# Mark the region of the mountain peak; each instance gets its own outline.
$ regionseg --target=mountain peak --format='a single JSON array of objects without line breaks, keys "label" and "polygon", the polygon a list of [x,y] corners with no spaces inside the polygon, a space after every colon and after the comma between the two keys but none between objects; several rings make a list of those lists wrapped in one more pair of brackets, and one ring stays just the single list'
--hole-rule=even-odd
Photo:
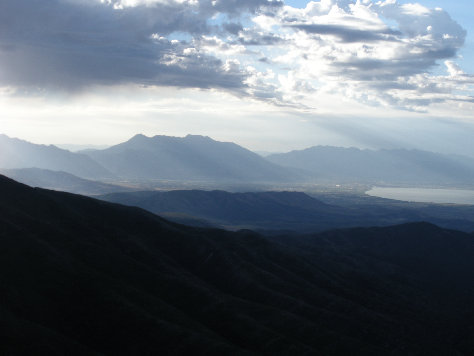
[{"label": "mountain peak", "polygon": [[138,141],[155,140],[166,139],[177,140],[175,139],[182,140],[207,141],[214,141],[213,139],[207,136],[199,135],[195,135],[189,134],[184,137],[171,136],[165,135],[161,135],[147,136],[141,133],[135,135],[128,141]]},{"label": "mountain peak", "polygon": [[199,135],[195,135],[189,134],[185,136],[185,139],[190,140],[195,140],[210,141],[214,141],[213,139],[208,136]]},{"label": "mountain peak", "polygon": [[128,141],[142,140],[150,138],[148,137],[143,134],[140,133],[135,135]]}]

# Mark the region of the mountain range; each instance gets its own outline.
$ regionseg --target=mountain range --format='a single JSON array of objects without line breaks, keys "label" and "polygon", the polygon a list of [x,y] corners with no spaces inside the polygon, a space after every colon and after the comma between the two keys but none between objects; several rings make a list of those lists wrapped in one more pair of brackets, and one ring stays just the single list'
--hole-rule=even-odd
[{"label": "mountain range", "polygon": [[82,178],[116,180],[138,180],[143,182],[158,180],[191,181],[207,181],[223,183],[229,182],[246,183],[271,182],[292,182],[302,178],[300,174],[267,161],[259,155],[233,143],[216,141],[207,137],[189,135],[183,138],[164,136],[147,137],[143,135],[137,135],[125,142],[100,151],[90,149],[73,153],[54,146],[38,145],[0,134],[0,168],[7,169],[30,168],[38,168],[69,173]]},{"label": "mountain range", "polygon": [[248,231],[232,232],[214,229],[192,228],[172,223],[140,209],[122,206],[71,194],[31,188],[0,176],[0,269],[0,314],[0,349],[3,354],[94,355],[108,354],[121,355],[153,354],[180,355],[236,354],[243,355],[344,355],[471,354],[474,350],[472,337],[474,321],[474,235],[418,223],[391,227],[339,230],[313,235],[286,235],[267,237]]},{"label": "mountain range", "polygon": [[447,155],[417,150],[364,150],[348,148],[316,146],[303,150],[270,155],[265,158],[234,143],[215,141],[208,137],[192,135],[184,137],[157,136],[149,137],[139,134],[127,141],[105,149],[96,150],[90,149],[73,153],[54,146],[38,145],[0,135],[0,169],[38,168],[69,173],[81,178],[103,180],[108,182],[133,181],[138,184],[163,181],[186,182],[205,182],[223,187],[227,184],[255,184],[280,185],[297,183],[312,184],[356,183],[371,184],[413,185],[471,186],[474,179],[474,158],[455,155]]},{"label": "mountain range", "polygon": [[382,183],[395,184],[467,184],[471,185],[474,180],[474,159],[466,156],[448,155],[418,150],[395,149],[369,150],[324,146],[316,146],[301,150],[297,150],[286,153],[273,154],[266,156],[267,160],[285,167],[305,171],[319,181],[333,182],[354,182],[378,184]]}]

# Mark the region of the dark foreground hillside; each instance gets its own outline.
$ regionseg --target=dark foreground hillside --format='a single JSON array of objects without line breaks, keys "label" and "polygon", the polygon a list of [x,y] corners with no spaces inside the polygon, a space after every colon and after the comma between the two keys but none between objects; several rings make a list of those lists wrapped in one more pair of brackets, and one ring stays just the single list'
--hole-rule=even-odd
[{"label": "dark foreground hillside", "polygon": [[474,351],[474,283],[474,236],[447,230],[423,223],[384,228],[341,230],[310,236],[281,236],[272,241],[250,232],[233,233],[217,230],[190,228],[173,224],[140,209],[125,207],[69,194],[30,188],[0,176],[0,354],[92,355],[225,354],[308,355],[408,355],[413,354],[446,355],[469,355]]}]

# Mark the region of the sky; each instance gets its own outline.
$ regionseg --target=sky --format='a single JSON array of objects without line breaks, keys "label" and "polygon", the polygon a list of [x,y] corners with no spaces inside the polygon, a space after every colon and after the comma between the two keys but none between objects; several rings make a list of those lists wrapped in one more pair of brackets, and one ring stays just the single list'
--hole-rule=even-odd
[{"label": "sky", "polygon": [[421,1],[389,0],[323,0],[310,2],[297,0],[0,0],[0,133],[37,143],[110,145],[124,141],[136,134],[184,136],[188,134],[201,134],[223,141],[232,141],[254,150],[279,152],[319,145],[370,148],[413,148],[474,156],[474,26],[471,20],[474,8],[471,1],[425,0]]}]

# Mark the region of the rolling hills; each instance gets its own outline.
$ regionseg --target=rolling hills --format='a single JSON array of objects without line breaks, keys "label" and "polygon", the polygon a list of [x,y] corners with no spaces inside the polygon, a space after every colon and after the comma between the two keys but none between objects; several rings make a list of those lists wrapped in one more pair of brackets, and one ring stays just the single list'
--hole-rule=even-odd
[{"label": "rolling hills", "polygon": [[156,214],[165,216],[180,222],[185,220],[174,219],[182,214],[194,218],[194,222],[188,219],[188,224],[201,226],[202,219],[213,225],[233,230],[245,228],[270,233],[281,231],[316,232],[335,228],[369,226],[384,226],[417,221],[428,221],[449,228],[454,228],[469,232],[474,231],[474,218],[472,206],[447,206],[432,204],[422,205],[412,204],[398,205],[388,200],[383,204],[368,203],[352,202],[343,206],[336,204],[329,204],[302,192],[276,191],[236,193],[221,191],[187,190],[175,190],[171,191],[149,191],[113,193],[101,196],[100,199],[121,204],[140,207]]}]

